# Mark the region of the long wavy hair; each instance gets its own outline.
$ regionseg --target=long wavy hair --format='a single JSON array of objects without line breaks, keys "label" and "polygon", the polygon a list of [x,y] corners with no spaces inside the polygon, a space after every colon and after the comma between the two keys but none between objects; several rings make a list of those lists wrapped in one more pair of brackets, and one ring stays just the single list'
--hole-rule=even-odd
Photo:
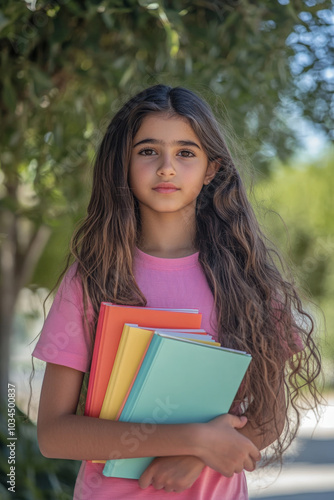
[{"label": "long wavy hair", "polygon": [[[283,413],[284,430],[274,445],[270,460],[281,459],[283,451],[289,446],[298,429],[302,402],[315,406],[319,399],[319,393],[315,381],[320,372],[320,355],[314,339],[314,323],[310,314],[304,309],[300,296],[292,279],[285,276],[285,268],[277,252],[262,232],[246,193],[243,183],[225,141],[220,127],[209,106],[193,92],[181,87],[174,88],[164,85],[156,85],[143,91],[128,101],[111,120],[96,156],[91,197],[86,218],[74,234],[71,245],[71,253],[78,265],[77,272],[81,279],[86,303],[91,302],[97,319],[101,301],[140,306],[146,306],[146,298],[137,285],[133,270],[134,250],[139,241],[141,224],[138,204],[129,187],[128,176],[133,139],[146,115],[154,113],[164,113],[185,118],[198,137],[209,161],[219,162],[219,170],[210,184],[203,186],[196,203],[196,229],[195,246],[199,252],[199,260],[213,295],[218,323],[218,338],[222,345],[250,353],[253,359],[233,407],[236,414],[242,408],[252,425],[262,429],[274,424],[279,434],[282,430],[282,420],[277,416]],[[286,404],[277,396],[285,391]]]}]

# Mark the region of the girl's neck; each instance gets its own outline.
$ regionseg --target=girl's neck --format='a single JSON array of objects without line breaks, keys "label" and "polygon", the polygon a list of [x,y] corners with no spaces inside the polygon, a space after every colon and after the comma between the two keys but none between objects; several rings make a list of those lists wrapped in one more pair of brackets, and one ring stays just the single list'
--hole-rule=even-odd
[{"label": "girl's neck", "polygon": [[194,254],[197,250],[194,243],[196,231],[195,226],[195,217],[188,217],[186,218],[174,213],[156,214],[156,217],[153,213],[141,218],[142,222],[141,224],[142,228],[140,238],[138,244],[138,248],[144,252],[150,255],[163,258],[179,258]]}]

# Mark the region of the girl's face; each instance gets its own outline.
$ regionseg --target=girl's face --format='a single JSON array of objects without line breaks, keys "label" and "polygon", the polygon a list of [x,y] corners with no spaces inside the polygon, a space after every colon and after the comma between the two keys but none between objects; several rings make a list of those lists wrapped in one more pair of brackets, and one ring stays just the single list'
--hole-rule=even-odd
[{"label": "girl's face", "polygon": [[197,136],[185,118],[177,116],[170,117],[162,113],[153,113],[145,117],[134,139],[129,172],[129,185],[140,206],[141,211],[146,209],[159,213],[172,213],[195,210],[197,198],[204,184],[208,184],[216,172],[214,163],[209,161]]}]

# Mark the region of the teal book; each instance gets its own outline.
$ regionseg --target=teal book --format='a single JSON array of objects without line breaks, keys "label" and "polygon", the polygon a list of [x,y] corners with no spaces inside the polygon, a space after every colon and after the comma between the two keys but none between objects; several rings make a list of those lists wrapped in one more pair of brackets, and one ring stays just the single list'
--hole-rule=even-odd
[{"label": "teal book", "polygon": [[[125,403],[119,419],[121,421],[141,423],[141,435],[129,432],[123,437],[123,442],[133,452],[145,436],[153,432],[156,424],[196,423],[207,422],[221,414],[228,412],[251,360],[251,355],[242,352],[190,341],[162,336],[155,332]],[[113,477],[138,479],[151,462],[153,457],[133,458],[108,460],[103,470],[104,476]]]}]

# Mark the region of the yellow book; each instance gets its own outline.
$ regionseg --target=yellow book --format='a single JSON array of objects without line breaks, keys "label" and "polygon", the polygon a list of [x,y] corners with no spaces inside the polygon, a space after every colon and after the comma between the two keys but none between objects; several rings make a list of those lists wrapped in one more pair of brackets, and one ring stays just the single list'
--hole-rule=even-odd
[{"label": "yellow book", "polygon": [[222,345],[218,342],[211,340],[198,340],[194,338],[193,341],[200,343],[207,344],[213,346],[220,346]]},{"label": "yellow book", "polygon": [[149,342],[153,334],[152,330],[146,330],[133,325],[125,324],[122,334],[114,364],[107,388],[105,396],[100,414],[100,418],[115,420],[132,382],[134,378],[139,364],[142,359]]}]

